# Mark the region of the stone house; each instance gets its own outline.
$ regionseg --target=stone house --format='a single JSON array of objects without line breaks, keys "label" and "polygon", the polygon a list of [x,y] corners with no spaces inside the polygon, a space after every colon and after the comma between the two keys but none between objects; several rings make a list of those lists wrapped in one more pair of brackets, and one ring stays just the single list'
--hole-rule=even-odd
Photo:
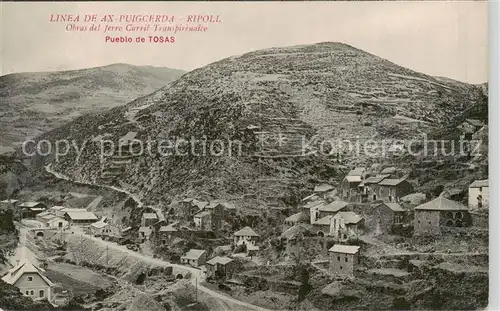
[{"label": "stone house", "polygon": [[330,219],[334,216],[330,215],[325,216],[319,219],[315,222],[313,224],[313,231],[319,236],[326,236],[330,234]]},{"label": "stone house", "polygon": [[376,185],[386,178],[387,178],[391,175],[384,174],[386,175],[382,175],[372,176],[367,178],[361,182],[358,186],[361,193],[362,202],[369,202],[377,200],[377,195],[376,191],[377,187]]},{"label": "stone house", "polygon": [[393,229],[397,226],[402,226],[405,220],[406,211],[397,203],[389,203],[379,202],[371,205],[371,213],[372,215],[370,224],[367,224],[369,227],[374,228],[377,235],[385,233],[391,233]]},{"label": "stone house", "polygon": [[470,210],[488,209],[489,205],[489,185],[488,178],[484,180],[477,180],[470,184],[468,192],[468,205]]},{"label": "stone house", "polygon": [[141,219],[141,225],[142,227],[146,227],[154,225],[158,220],[158,215],[155,213],[143,213]]},{"label": "stone house", "polygon": [[205,250],[194,249],[190,249],[185,255],[181,257],[181,263],[190,265],[194,267],[197,267],[202,265],[205,264],[207,253]]},{"label": "stone house", "polygon": [[313,191],[315,193],[312,195],[315,195],[319,197],[324,198],[326,194],[330,192],[335,190],[335,189],[332,185],[328,184],[324,183],[326,184],[321,184],[315,187]]},{"label": "stone house", "polygon": [[260,237],[260,235],[256,233],[253,229],[247,226],[240,230],[234,233],[234,245],[237,246],[244,244],[249,245],[253,245],[255,246],[258,241]]},{"label": "stone house", "polygon": [[204,207],[203,210],[209,212],[211,217],[210,222],[211,222],[210,229],[208,230],[212,230],[216,232],[220,230],[222,228],[222,224],[224,216],[224,211],[227,205],[223,203],[215,201],[214,201]]},{"label": "stone house", "polygon": [[407,181],[406,178],[394,179],[385,178],[376,184],[372,185],[373,191],[371,195],[372,201],[379,200],[386,202],[399,202],[401,198],[413,192],[413,188],[412,184]]},{"label": "stone house", "polygon": [[362,227],[364,220],[363,218],[353,212],[339,212],[330,218],[330,230],[329,235],[338,241],[346,241],[349,239],[358,238],[362,233]]},{"label": "stone house", "polygon": [[196,229],[198,229],[204,231],[211,231],[212,229],[212,213],[209,211],[202,211],[194,215],[193,219]]},{"label": "stone house", "polygon": [[355,276],[354,271],[359,267],[360,263],[360,247],[352,245],[344,245],[336,244],[329,249],[330,261],[330,270],[333,275],[339,278],[352,278]]},{"label": "stone house", "polygon": [[22,294],[35,300],[47,299],[50,303],[52,300],[53,289],[55,285],[44,275],[45,271],[41,268],[34,265],[26,260],[17,263],[17,265],[8,271],[6,275],[2,277],[3,281],[18,288]]},{"label": "stone house", "polygon": [[448,227],[466,227],[471,224],[471,220],[468,209],[467,207],[458,202],[451,200],[441,195],[439,197],[433,200],[415,207],[414,228],[414,234],[417,235],[430,234],[435,235],[440,233],[440,228],[445,226]]},{"label": "stone house", "polygon": [[332,216],[341,211],[345,211],[349,204],[350,203],[341,200],[337,200],[328,204],[320,206],[318,209],[319,213],[319,218],[322,218],[329,215],[333,215]]},{"label": "stone house", "polygon": [[319,201],[314,201],[307,204],[303,207],[306,212],[307,212],[309,216],[309,220],[310,224],[312,224],[317,221],[320,217],[319,212],[320,207],[324,206],[327,203],[323,200],[317,200]]},{"label": "stone house", "polygon": [[206,262],[206,273],[207,277],[214,279],[224,279],[231,278],[235,270],[235,266],[236,262],[230,258],[225,256],[221,257],[217,256]]},{"label": "stone house", "polygon": [[351,201],[356,200],[352,198],[354,198],[359,195],[359,191],[358,186],[365,178],[366,172],[365,168],[357,167],[350,171],[347,175],[342,181],[340,185],[340,197],[346,200]]},{"label": "stone house", "polygon": [[103,221],[97,221],[99,222],[92,223],[90,226],[90,231],[92,235],[97,236],[112,237],[116,237],[120,236],[120,229],[110,224]]}]

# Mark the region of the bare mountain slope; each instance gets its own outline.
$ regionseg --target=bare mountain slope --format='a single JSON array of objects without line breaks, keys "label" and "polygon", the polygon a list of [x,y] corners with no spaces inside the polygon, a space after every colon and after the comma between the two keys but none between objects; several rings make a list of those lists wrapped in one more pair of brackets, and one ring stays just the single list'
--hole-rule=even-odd
[{"label": "bare mountain slope", "polygon": [[134,66],[126,64],[114,64],[107,66],[76,70],[53,72],[21,73],[5,75],[0,77],[0,133],[0,153],[10,149],[18,143],[64,124],[83,114],[100,111],[125,104],[136,98],[150,93],[162,87],[181,76],[184,72],[180,70],[146,66]]},{"label": "bare mountain slope", "polygon": [[[126,135],[145,141],[148,137],[154,141],[169,140],[174,143],[181,138],[188,140],[206,137],[208,145],[218,138],[226,142],[223,156],[209,156],[194,155],[187,144],[182,144],[184,155],[162,156],[155,145],[141,157],[126,155],[100,156],[99,144],[92,142],[87,143],[77,165],[74,150],[54,164],[54,168],[77,179],[101,183],[116,183],[144,197],[146,201],[154,202],[169,201],[173,196],[209,194],[213,197],[239,198],[254,197],[267,204],[274,200],[291,202],[315,182],[322,180],[339,181],[345,172],[335,162],[334,156],[306,155],[303,151],[318,150],[318,144],[307,146],[302,143],[315,135],[319,138],[361,140],[371,138],[409,138],[455,123],[462,110],[474,105],[485,104],[481,87],[433,77],[404,68],[381,58],[341,43],[320,43],[311,45],[266,49],[222,60],[188,73],[178,80],[150,95],[135,100],[129,104],[95,116],[83,116],[68,124],[40,137],[40,139],[70,139],[82,142],[87,139],[102,138],[116,141]],[[375,161],[362,155],[358,157],[347,156],[344,165],[364,164]],[[241,155],[233,148],[232,157],[228,156],[228,140],[243,142]],[[195,152],[201,154],[201,144],[196,144]],[[46,163],[54,160],[50,155],[42,161]],[[263,144],[259,144],[259,137],[267,137]]]}]

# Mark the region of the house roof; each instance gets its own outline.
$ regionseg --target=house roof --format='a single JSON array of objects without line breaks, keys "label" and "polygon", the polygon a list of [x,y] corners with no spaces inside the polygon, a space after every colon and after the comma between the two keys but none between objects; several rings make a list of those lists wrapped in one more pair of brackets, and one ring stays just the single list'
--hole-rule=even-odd
[{"label": "house roof", "polygon": [[314,192],[326,192],[334,189],[335,188],[331,185],[327,184],[322,184],[320,185],[319,185],[314,188]]},{"label": "house roof", "polygon": [[187,260],[192,260],[199,259],[206,251],[207,250],[191,249],[181,258],[189,259]]},{"label": "house roof", "polygon": [[369,177],[365,180],[362,182],[361,182],[359,186],[363,186],[366,184],[377,184],[379,183],[386,178],[390,176],[391,175],[386,174],[384,175],[380,175]]},{"label": "house roof", "polygon": [[466,123],[467,122],[475,126],[480,127],[484,126],[484,123],[482,121],[475,119],[466,119]]},{"label": "house roof", "polygon": [[350,183],[360,183],[362,180],[362,176],[352,175],[354,176],[346,176],[345,179]]},{"label": "house roof", "polygon": [[234,233],[235,236],[254,236],[259,237],[260,235],[256,233],[253,229],[247,226],[240,230]]},{"label": "house roof", "polygon": [[349,203],[341,200],[339,200],[330,203],[319,208],[319,211],[328,212],[337,212],[341,210],[346,207]]},{"label": "house roof", "polygon": [[65,208],[60,211],[64,212],[87,212],[87,210],[82,208]]},{"label": "house roof", "polygon": [[365,168],[363,167],[357,167],[353,169],[346,175],[349,176],[362,176],[364,174],[365,170]]},{"label": "house roof", "polygon": [[202,211],[194,215],[195,219],[196,218],[208,217],[211,216],[211,212],[209,211]]},{"label": "house roof", "polygon": [[288,217],[283,221],[286,222],[291,222],[296,223],[300,221],[304,218],[304,214],[301,212],[294,214]]},{"label": "house roof", "polygon": [[157,219],[158,217],[159,216],[155,213],[145,213],[141,216],[145,219]]},{"label": "house roof", "polygon": [[320,219],[313,223],[313,225],[330,225],[330,219],[334,216],[332,215],[328,215]]},{"label": "house roof", "polygon": [[42,212],[36,215],[36,217],[40,218],[44,216],[50,215],[54,215],[50,213],[51,212],[45,211],[43,212]]},{"label": "house roof", "polygon": [[192,203],[193,205],[198,207],[200,210],[203,209],[209,205],[209,202],[204,201],[200,201],[195,199],[195,200],[192,201]]},{"label": "house roof", "polygon": [[193,201],[195,199],[193,198],[185,198],[181,200],[178,202],[188,203]]},{"label": "house roof", "polygon": [[344,245],[336,244],[329,249],[329,252],[343,253],[354,254],[358,252],[360,248],[360,246],[350,245]]},{"label": "house roof", "polygon": [[396,167],[386,167],[388,168],[384,168],[381,172],[380,174],[391,174],[395,172],[397,170]]},{"label": "house roof", "polygon": [[132,229],[132,227],[130,226],[128,227],[127,227],[121,230],[121,232],[126,232]]},{"label": "house roof", "polygon": [[64,206],[53,206],[49,209],[51,210],[60,211],[64,209],[66,209],[66,207]]},{"label": "house roof", "polygon": [[468,210],[468,208],[462,204],[458,202],[448,199],[442,195],[437,198],[428,202],[415,207],[415,210],[435,210],[439,211],[446,210],[452,211],[463,210]]},{"label": "house roof", "polygon": [[386,178],[388,179],[384,179],[378,183],[378,185],[387,186],[395,186],[406,180],[405,178],[397,179],[390,179]]},{"label": "house roof", "polygon": [[363,218],[353,212],[338,212],[335,217],[340,217],[344,219],[344,223],[347,224],[355,224],[361,221],[362,219]]},{"label": "house roof", "polygon": [[488,179],[483,179],[485,180],[476,180],[472,183],[470,184],[469,188],[487,187],[489,187],[489,184]]},{"label": "house roof", "polygon": [[8,199],[0,201],[0,203],[13,203],[11,204],[16,203],[20,200],[11,199]]},{"label": "house roof", "polygon": [[313,201],[320,198],[317,194],[313,193],[313,194],[307,196],[302,199],[303,203],[305,201],[311,200]]},{"label": "house roof", "polygon": [[25,259],[23,259],[19,264],[12,268],[2,279],[4,281],[9,284],[14,285],[21,276],[26,273],[36,273],[45,281],[48,286],[54,286],[54,284],[45,276],[41,273],[45,272],[43,269],[34,265]]},{"label": "house roof", "polygon": [[[55,218],[59,218],[55,215],[51,214],[47,214],[40,217],[43,221],[48,221]],[[37,216],[40,215],[39,213]]]},{"label": "house roof", "polygon": [[405,210],[397,203],[382,203],[377,205],[377,206],[384,205],[388,207],[390,209],[395,212],[404,212]]},{"label": "house roof", "polygon": [[216,200],[214,201],[208,202],[210,203],[203,208],[206,209],[212,209],[219,205],[222,205],[224,207],[223,203],[221,202],[223,201]]},{"label": "house roof", "polygon": [[39,207],[33,207],[29,209],[32,211],[43,211],[46,209]]},{"label": "house roof", "polygon": [[159,230],[159,232],[176,232],[179,230],[174,226],[178,224],[177,222],[170,224],[166,226],[161,226]]},{"label": "house roof", "polygon": [[95,214],[91,212],[86,211],[84,212],[66,212],[67,215],[73,220],[97,220],[98,218]]},{"label": "house roof", "polygon": [[206,264],[213,265],[219,264],[224,265],[233,261],[234,260],[230,258],[225,256],[217,256],[213,258],[206,262]]},{"label": "house roof", "polygon": [[306,204],[303,208],[306,209],[310,209],[312,207],[316,206],[320,204],[324,204],[327,203],[323,200],[319,200],[315,201],[312,201]]},{"label": "house roof", "polygon": [[91,226],[95,228],[100,229],[106,227],[108,224],[102,221],[97,221],[99,222],[92,223]]},{"label": "house roof", "polygon": [[24,202],[19,205],[21,207],[26,207],[31,208],[36,206],[42,204],[41,202],[36,202],[31,201],[27,202]]}]

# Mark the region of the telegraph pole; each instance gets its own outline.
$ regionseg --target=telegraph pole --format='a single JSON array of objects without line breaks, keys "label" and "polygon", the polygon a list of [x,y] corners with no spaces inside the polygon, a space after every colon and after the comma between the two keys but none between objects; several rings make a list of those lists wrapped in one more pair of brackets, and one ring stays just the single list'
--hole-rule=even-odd
[{"label": "telegraph pole", "polygon": [[198,292],[197,288],[198,280],[196,276],[195,281],[196,289],[195,291],[196,303],[198,303]]}]

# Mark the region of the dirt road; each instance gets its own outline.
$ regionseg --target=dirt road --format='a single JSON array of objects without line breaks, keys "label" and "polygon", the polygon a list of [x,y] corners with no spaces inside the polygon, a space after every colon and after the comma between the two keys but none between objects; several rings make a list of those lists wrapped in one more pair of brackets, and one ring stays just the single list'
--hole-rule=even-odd
[{"label": "dirt road", "polygon": [[[160,259],[147,256],[128,249],[124,246],[108,241],[88,235],[82,232],[75,231],[75,234],[82,236],[83,238],[87,238],[102,244],[110,248],[120,250],[141,261],[155,265],[166,267],[167,265],[177,269],[191,272],[191,281],[193,285],[197,286],[198,290],[214,298],[222,300],[219,307],[229,306],[232,304],[251,310],[265,311],[269,311],[269,309],[262,308],[233,298],[210,289],[200,284],[206,279],[204,273],[199,269],[187,266],[171,263]],[[143,205],[139,197],[129,192],[129,191],[112,186],[104,185],[97,185],[100,186],[127,194],[137,202],[139,206]],[[49,165],[45,166],[45,170],[57,178],[73,182],[70,178],[53,170],[50,163]],[[95,186],[94,184],[83,182],[76,182]],[[231,310],[228,307],[227,310]]]}]

